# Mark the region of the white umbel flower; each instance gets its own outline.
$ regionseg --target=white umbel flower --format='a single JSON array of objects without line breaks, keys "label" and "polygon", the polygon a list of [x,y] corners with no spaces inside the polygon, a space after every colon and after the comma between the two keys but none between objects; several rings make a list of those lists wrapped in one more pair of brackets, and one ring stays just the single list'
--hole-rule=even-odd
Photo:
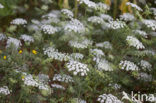
[{"label": "white umbel flower", "polygon": [[72,60],[82,60],[84,57],[84,55],[80,53],[73,53],[70,55]]},{"label": "white umbel flower", "polygon": [[108,41],[104,41],[106,42],[98,43],[97,42],[96,47],[99,47],[107,49],[113,49],[112,44]]},{"label": "white umbel flower", "polygon": [[136,47],[136,49],[145,49],[144,45],[135,37],[133,36],[127,36],[126,40],[130,46]]},{"label": "white umbel flower", "polygon": [[139,11],[143,11],[138,5],[128,2],[125,4],[134,8]]},{"label": "white umbel flower", "polygon": [[49,76],[45,74],[39,74],[38,77],[39,81],[44,82],[42,83],[47,83],[51,80],[49,80]]},{"label": "white umbel flower", "polygon": [[70,59],[70,56],[68,54],[64,53],[58,52],[58,50],[52,47],[49,47],[45,49],[44,47],[44,55],[46,55],[50,58],[61,61],[66,61]]},{"label": "white umbel flower", "polygon": [[139,73],[138,79],[142,80],[146,82],[152,81],[152,75],[150,75],[146,73],[140,72],[142,73]]},{"label": "white umbel flower", "polygon": [[73,40],[69,41],[69,45],[72,47],[76,48],[80,49],[79,48],[83,49],[89,47],[87,46],[92,45],[93,42],[87,39],[85,39],[83,40],[77,41]]},{"label": "white umbel flower", "polygon": [[73,82],[73,78],[71,76],[64,74],[63,75],[59,74],[55,74],[53,78],[53,81],[65,82],[66,83]]},{"label": "white umbel flower", "polygon": [[113,71],[113,69],[110,64],[107,60],[103,59],[104,60],[99,60],[101,61],[97,62],[97,69],[100,71]]},{"label": "white umbel flower", "polygon": [[50,25],[42,25],[41,28],[44,33],[47,34],[51,35],[52,34],[56,33],[58,30],[57,28]]},{"label": "white umbel flower", "polygon": [[108,21],[110,22],[106,24],[107,27],[111,29],[120,29],[125,27],[126,26],[125,22],[121,21]]},{"label": "white umbel flower", "polygon": [[7,95],[9,95],[11,92],[7,86],[2,86],[4,87],[0,87],[0,94]]},{"label": "white umbel flower", "polygon": [[83,76],[87,75],[87,73],[89,70],[89,69],[86,64],[81,63],[77,61],[69,61],[66,65],[66,66],[68,69],[68,71],[73,72],[74,75],[78,75]]},{"label": "white umbel flower", "polygon": [[108,5],[101,2],[100,2],[96,4],[97,8],[96,6],[96,10],[105,11],[111,10],[110,9],[110,7]]},{"label": "white umbel flower", "polygon": [[128,21],[132,21],[136,19],[135,18],[132,14],[128,13],[124,13],[123,15],[120,15],[120,20]]},{"label": "white umbel flower", "polygon": [[144,31],[138,30],[134,30],[133,32],[142,36],[145,38],[149,37],[148,36],[148,34]]},{"label": "white umbel flower", "polygon": [[6,39],[7,38],[5,34],[1,33],[0,34],[0,41]]},{"label": "white umbel flower", "polygon": [[90,49],[90,51],[94,56],[98,57],[105,56],[104,52],[100,49]]},{"label": "white umbel flower", "polygon": [[88,0],[77,0],[80,1],[80,4],[84,4],[88,6],[88,7],[92,9],[96,9],[97,7],[96,3],[92,1]]},{"label": "white umbel flower", "polygon": [[24,34],[20,36],[20,39],[24,40],[24,41],[29,43],[34,42],[34,38],[31,36]]},{"label": "white umbel flower", "polygon": [[123,69],[127,71],[132,71],[139,70],[138,66],[132,62],[131,61],[123,60],[125,61],[120,61],[119,67],[120,65],[122,70]]},{"label": "white umbel flower", "polygon": [[6,45],[7,48],[11,46],[13,44],[16,48],[17,50],[21,45],[22,47],[21,41],[15,38],[9,37],[7,41],[7,47]]},{"label": "white umbel flower", "polygon": [[13,20],[12,19],[11,24],[16,25],[23,25],[27,24],[27,21],[25,19],[21,18],[17,18]]},{"label": "white umbel flower", "polygon": [[152,66],[149,62],[145,60],[141,60],[139,64],[142,68],[143,69],[145,70],[146,69],[150,71],[151,71]]},{"label": "white umbel flower", "polygon": [[121,85],[120,85],[116,83],[114,84],[110,84],[108,85],[112,87],[116,90],[117,90],[121,88]]},{"label": "white umbel flower", "polygon": [[64,30],[70,32],[81,33],[85,32],[85,27],[80,21],[76,19],[72,19],[71,21],[64,26]]},{"label": "white umbel flower", "polygon": [[110,21],[114,19],[109,15],[105,14],[100,14],[100,17],[104,20]]},{"label": "white umbel flower", "polygon": [[65,90],[65,87],[61,86],[63,85],[55,84],[51,84],[52,88],[55,88]]},{"label": "white umbel flower", "polygon": [[88,18],[88,21],[95,24],[102,24],[104,22],[102,18],[97,16],[92,16]]},{"label": "white umbel flower", "polygon": [[103,94],[99,96],[97,100],[98,101],[101,103],[124,103],[122,102],[116,97],[111,94]]},{"label": "white umbel flower", "polygon": [[145,19],[142,21],[144,25],[145,24],[148,28],[151,28],[154,32],[156,29],[156,20],[150,20],[152,19],[149,20]]},{"label": "white umbel flower", "polygon": [[4,7],[0,2],[0,9],[3,9]]},{"label": "white umbel flower", "polygon": [[73,12],[67,9],[63,9],[61,10],[62,14],[66,15],[68,18],[73,18],[74,15]]}]

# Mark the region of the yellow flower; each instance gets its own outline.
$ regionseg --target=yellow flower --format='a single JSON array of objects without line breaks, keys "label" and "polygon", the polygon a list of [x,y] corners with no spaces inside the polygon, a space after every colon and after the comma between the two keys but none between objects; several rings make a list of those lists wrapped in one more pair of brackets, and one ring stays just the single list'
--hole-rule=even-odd
[{"label": "yellow flower", "polygon": [[33,55],[34,54],[37,54],[37,51],[36,50],[32,50]]},{"label": "yellow flower", "polygon": [[21,50],[19,50],[19,54],[20,54],[24,51]]},{"label": "yellow flower", "polygon": [[0,50],[0,55],[2,52],[2,50]]},{"label": "yellow flower", "polygon": [[5,56],[3,58],[5,61],[7,57]]},{"label": "yellow flower", "polygon": [[22,81],[25,77],[26,76],[22,76]]}]

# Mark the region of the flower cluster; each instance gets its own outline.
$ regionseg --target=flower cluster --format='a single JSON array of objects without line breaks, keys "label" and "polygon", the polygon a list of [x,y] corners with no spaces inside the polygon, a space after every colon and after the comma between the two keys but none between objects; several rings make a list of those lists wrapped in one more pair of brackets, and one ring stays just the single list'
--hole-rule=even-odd
[{"label": "flower cluster", "polygon": [[4,87],[0,87],[0,94],[7,95],[9,95],[11,91],[9,89],[7,86],[2,86]]},{"label": "flower cluster", "polygon": [[120,20],[128,21],[132,21],[136,19],[135,18],[132,14],[128,13],[124,13],[123,15],[120,15]]},{"label": "flower cluster", "polygon": [[151,28],[154,32],[156,29],[156,21],[154,20],[149,20],[145,19],[142,21],[144,25],[145,24],[148,28]]},{"label": "flower cluster", "polygon": [[98,43],[97,42],[96,47],[100,47],[103,48],[104,47],[106,49],[113,49],[112,44],[108,41],[104,41],[106,42]]},{"label": "flower cluster", "polygon": [[54,88],[65,90],[65,87],[61,86],[63,85],[56,84],[52,84],[50,85]]},{"label": "flower cluster", "polygon": [[74,15],[73,12],[67,9],[62,9],[61,12],[65,15],[70,18],[73,18]]},{"label": "flower cluster", "polygon": [[4,8],[4,7],[0,2],[0,9]]},{"label": "flower cluster", "polygon": [[1,33],[0,34],[0,41],[6,39],[7,38],[5,34]]},{"label": "flower cluster", "polygon": [[121,88],[121,85],[120,85],[116,83],[114,84],[110,84],[108,85],[112,87],[116,90],[117,90]]},{"label": "flower cluster", "polygon": [[25,19],[21,18],[17,18],[13,20],[12,19],[11,24],[18,25],[23,25],[27,24],[27,21]]},{"label": "flower cluster", "polygon": [[7,48],[11,46],[13,44],[16,48],[17,50],[21,45],[22,47],[21,41],[15,38],[9,37],[7,41],[7,47],[6,45]]},{"label": "flower cluster", "polygon": [[97,7],[96,3],[93,2],[89,0],[77,0],[81,2],[79,3],[82,4],[82,3],[88,6],[89,8],[96,9]]},{"label": "flower cluster", "polygon": [[81,58],[81,61],[84,57],[84,55],[80,53],[73,53],[70,55],[72,60],[80,60]]},{"label": "flower cluster", "polygon": [[134,8],[139,11],[143,11],[138,5],[128,2],[125,4]]},{"label": "flower cluster", "polygon": [[122,102],[116,97],[111,94],[103,94],[99,96],[97,100],[98,101],[101,103],[124,103]]},{"label": "flower cluster", "polygon": [[72,47],[76,48],[80,49],[79,48],[83,49],[89,47],[87,46],[92,45],[93,42],[87,39],[83,39],[85,40],[75,41],[76,40],[72,41],[74,40],[69,41],[69,45]]},{"label": "flower cluster", "polygon": [[44,47],[44,55],[46,55],[50,58],[61,61],[66,61],[70,59],[70,56],[67,55],[69,54],[58,52],[58,50],[53,48],[54,47],[49,47],[45,49]]},{"label": "flower cluster", "polygon": [[100,49],[90,49],[90,51],[94,56],[98,57],[105,56],[104,52]]},{"label": "flower cluster", "polygon": [[108,5],[101,2],[100,2],[96,4],[96,10],[105,11],[110,10],[110,7]]},{"label": "flower cluster", "polygon": [[67,31],[72,32],[72,31],[76,33],[81,33],[85,32],[85,27],[80,21],[76,19],[72,19],[70,22],[65,25],[64,30]]},{"label": "flower cluster", "polygon": [[51,80],[49,80],[49,76],[45,74],[38,74],[38,77],[39,81],[44,82],[42,83],[47,83]]},{"label": "flower cluster", "polygon": [[20,36],[20,39],[24,40],[26,42],[31,43],[29,42],[34,42],[34,38],[31,36],[24,34]]},{"label": "flower cluster", "polygon": [[50,34],[48,35],[56,33],[58,30],[58,29],[50,25],[42,25],[41,28],[45,34]]},{"label": "flower cluster", "polygon": [[76,75],[81,74],[79,75],[84,76],[88,74],[86,73],[90,70],[89,69],[86,64],[81,63],[77,61],[69,61],[66,65],[66,66],[68,69],[68,71],[73,71],[73,74]]},{"label": "flower cluster", "polygon": [[149,37],[148,36],[148,34],[144,31],[138,30],[134,30],[134,33],[138,34],[144,37],[145,38]]},{"label": "flower cluster", "polygon": [[138,66],[132,62],[130,61],[124,60],[126,61],[120,61],[120,64],[119,64],[121,67],[121,69],[125,69],[127,71],[132,71],[139,70]]},{"label": "flower cluster", "polygon": [[139,64],[142,68],[143,69],[149,69],[147,70],[151,71],[152,66],[149,62],[145,60],[141,60]]},{"label": "flower cluster", "polygon": [[97,16],[91,16],[93,17],[89,17],[88,20],[89,22],[97,24],[102,24],[104,22],[102,18]]},{"label": "flower cluster", "polygon": [[109,23],[105,25],[109,28],[112,29],[120,29],[125,27],[126,26],[125,22],[119,21],[109,21]]},{"label": "flower cluster", "polygon": [[132,36],[127,36],[127,38],[126,39],[129,45],[137,48],[138,49],[144,49],[145,48],[143,44],[136,38]]},{"label": "flower cluster", "polygon": [[104,60],[99,60],[101,61],[97,62],[97,66],[96,64],[98,70],[100,71],[104,71],[102,70],[107,71],[113,71],[113,69],[110,64],[107,60],[103,59]]},{"label": "flower cluster", "polygon": [[53,78],[53,81],[65,82],[66,83],[73,82],[73,78],[71,76],[64,74],[63,75],[59,74],[55,74]]},{"label": "flower cluster", "polygon": [[142,73],[139,73],[138,79],[148,82],[148,81],[152,81],[152,75],[150,75],[146,73],[140,72]]},{"label": "flower cluster", "polygon": [[113,19],[110,15],[104,14],[100,14],[100,16],[103,20],[112,21]]}]

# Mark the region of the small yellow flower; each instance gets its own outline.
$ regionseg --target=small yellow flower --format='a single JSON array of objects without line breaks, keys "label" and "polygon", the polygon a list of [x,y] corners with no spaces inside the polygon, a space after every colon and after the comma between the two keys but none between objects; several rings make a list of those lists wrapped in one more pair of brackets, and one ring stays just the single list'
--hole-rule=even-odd
[{"label": "small yellow flower", "polygon": [[0,50],[0,54],[2,54],[2,50]]},{"label": "small yellow flower", "polygon": [[5,61],[7,57],[5,56],[3,58]]},{"label": "small yellow flower", "polygon": [[37,51],[36,50],[32,50],[33,55],[34,54],[37,54]]},{"label": "small yellow flower", "polygon": [[26,76],[22,76],[22,81],[25,77]]},{"label": "small yellow flower", "polygon": [[19,54],[20,54],[24,51],[21,50],[19,50]]}]

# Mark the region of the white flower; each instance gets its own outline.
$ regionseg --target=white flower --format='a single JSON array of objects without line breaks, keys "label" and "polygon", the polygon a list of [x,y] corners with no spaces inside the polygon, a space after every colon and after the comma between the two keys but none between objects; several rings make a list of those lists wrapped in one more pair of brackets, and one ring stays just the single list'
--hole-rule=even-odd
[{"label": "white flower", "polygon": [[112,87],[116,90],[117,90],[121,88],[121,85],[120,85],[116,83],[114,84],[110,84],[108,85]]},{"label": "white flower", "polygon": [[142,36],[145,38],[149,37],[148,36],[148,34],[144,31],[138,30],[134,30],[133,32]]},{"label": "white flower", "polygon": [[58,15],[52,12],[51,12],[47,14],[42,16],[42,18],[46,18],[47,16],[48,19],[53,18],[58,18]]},{"label": "white flower", "polygon": [[94,56],[98,57],[105,56],[104,52],[100,49],[90,49],[90,51]]},{"label": "white flower", "polygon": [[4,87],[0,87],[0,94],[7,95],[9,95],[11,91],[9,89],[7,86],[2,86]]},{"label": "white flower", "polygon": [[128,21],[132,21],[135,20],[135,16],[134,18],[133,14],[127,13],[122,14],[124,15],[120,15],[120,20]]},{"label": "white flower", "polygon": [[4,8],[4,7],[0,2],[0,9]]},{"label": "white flower", "polygon": [[145,60],[141,60],[139,64],[142,68],[142,69],[146,70],[144,69],[149,69],[147,70],[151,71],[152,66],[149,62]]},{"label": "white flower", "polygon": [[111,94],[102,94],[101,96],[100,94],[97,100],[98,101],[101,103],[124,103],[122,102],[116,97]]},{"label": "white flower", "polygon": [[86,64],[81,63],[77,61],[69,61],[66,65],[66,67],[69,69],[67,70],[71,72],[72,71],[74,75],[76,75],[80,74],[80,76],[84,76],[88,74],[86,73],[90,70],[89,69]]},{"label": "white flower", "polygon": [[66,82],[64,83],[74,82],[72,77],[68,75],[64,74],[63,75],[59,74],[55,74],[53,78],[53,81]]},{"label": "white flower", "polygon": [[21,18],[17,18],[13,20],[12,19],[11,24],[18,25],[23,25],[27,24],[27,21],[25,19]]},{"label": "white flower", "polygon": [[104,60],[100,60],[100,61],[96,63],[97,69],[101,71],[113,71],[113,69],[110,64],[107,60],[103,59]]},{"label": "white flower", "polygon": [[58,50],[52,47],[49,47],[45,49],[44,47],[44,55],[46,55],[50,58],[61,61],[66,61],[70,59],[70,56],[68,54],[64,53],[58,52]]},{"label": "white flower", "polygon": [[41,28],[45,34],[50,34],[48,35],[56,33],[58,30],[58,29],[50,25],[42,25]]},{"label": "white flower", "polygon": [[97,7],[96,3],[89,0],[77,0],[81,2],[79,3],[82,4],[82,3],[86,5],[90,8],[92,9],[96,9]]},{"label": "white flower", "polygon": [[104,22],[102,18],[97,16],[92,16],[88,18],[88,21],[92,23],[98,24],[102,24]]},{"label": "white flower", "polygon": [[105,11],[110,10],[110,7],[108,5],[101,2],[100,2],[96,4],[96,10]]},{"label": "white flower", "polygon": [[65,87],[61,86],[63,85],[56,84],[52,84],[50,85],[54,88],[65,90]]},{"label": "white flower", "polygon": [[71,21],[64,26],[64,30],[69,32],[73,32],[72,31],[76,33],[81,33],[85,32],[85,27],[80,21],[76,19],[72,19]]},{"label": "white flower", "polygon": [[156,8],[150,8],[151,12],[152,11],[155,16],[156,16]]},{"label": "white flower", "polygon": [[1,33],[0,34],[0,41],[6,39],[7,38],[5,34]]},{"label": "white flower", "polygon": [[139,70],[138,66],[132,62],[130,61],[124,60],[126,61],[120,61],[119,67],[120,65],[122,70],[123,69],[127,71],[132,71]]},{"label": "white flower", "polygon": [[138,5],[128,2],[125,4],[134,8],[139,11],[143,11]]},{"label": "white flower", "polygon": [[33,42],[34,42],[34,38],[31,36],[24,34],[20,36],[20,39],[24,40],[26,42],[30,42],[28,43]]},{"label": "white flower", "polygon": [[152,75],[150,75],[146,73],[142,73],[144,72],[140,73],[139,72],[139,76],[138,79],[148,82],[148,81],[152,81]]},{"label": "white flower", "polygon": [[45,74],[39,74],[38,77],[39,81],[44,82],[42,83],[47,83],[51,80],[49,80],[49,76]]},{"label": "white flower", "polygon": [[73,40],[69,41],[69,44],[71,47],[84,49],[85,48],[87,48],[90,44],[91,46],[93,42],[87,39],[85,39],[83,40],[77,41]]},{"label": "white flower", "polygon": [[108,41],[104,41],[106,42],[98,43],[95,45],[98,47],[102,47],[100,48],[104,47],[106,49],[112,49],[113,48],[111,43]]},{"label": "white flower", "polygon": [[114,19],[109,15],[105,14],[100,14],[100,17],[104,20],[110,21]]},{"label": "white flower", "polygon": [[149,55],[149,54],[153,56],[156,54],[156,52],[153,50],[146,50],[142,51],[147,55]]},{"label": "white flower", "polygon": [[142,21],[144,25],[145,24],[148,28],[151,28],[154,32],[156,29],[156,20],[154,20],[148,19],[150,20],[145,19]]},{"label": "white flower", "polygon": [[136,38],[132,36],[127,36],[127,38],[126,39],[129,45],[137,48],[138,49],[145,49],[144,45]]},{"label": "white flower", "polygon": [[17,50],[21,45],[22,47],[21,41],[15,38],[9,37],[7,41],[7,47],[6,45],[7,48],[11,46],[13,44],[16,48]]},{"label": "white flower", "polygon": [[84,56],[83,54],[79,53],[73,53],[70,55],[72,60],[80,60],[81,59],[82,60]]},{"label": "white flower", "polygon": [[73,18],[74,15],[73,12],[67,9],[62,9],[61,12],[65,15],[70,18]]},{"label": "white flower", "polygon": [[108,21],[110,22],[106,24],[107,27],[111,29],[117,29],[124,28],[126,26],[125,22],[121,21]]}]

